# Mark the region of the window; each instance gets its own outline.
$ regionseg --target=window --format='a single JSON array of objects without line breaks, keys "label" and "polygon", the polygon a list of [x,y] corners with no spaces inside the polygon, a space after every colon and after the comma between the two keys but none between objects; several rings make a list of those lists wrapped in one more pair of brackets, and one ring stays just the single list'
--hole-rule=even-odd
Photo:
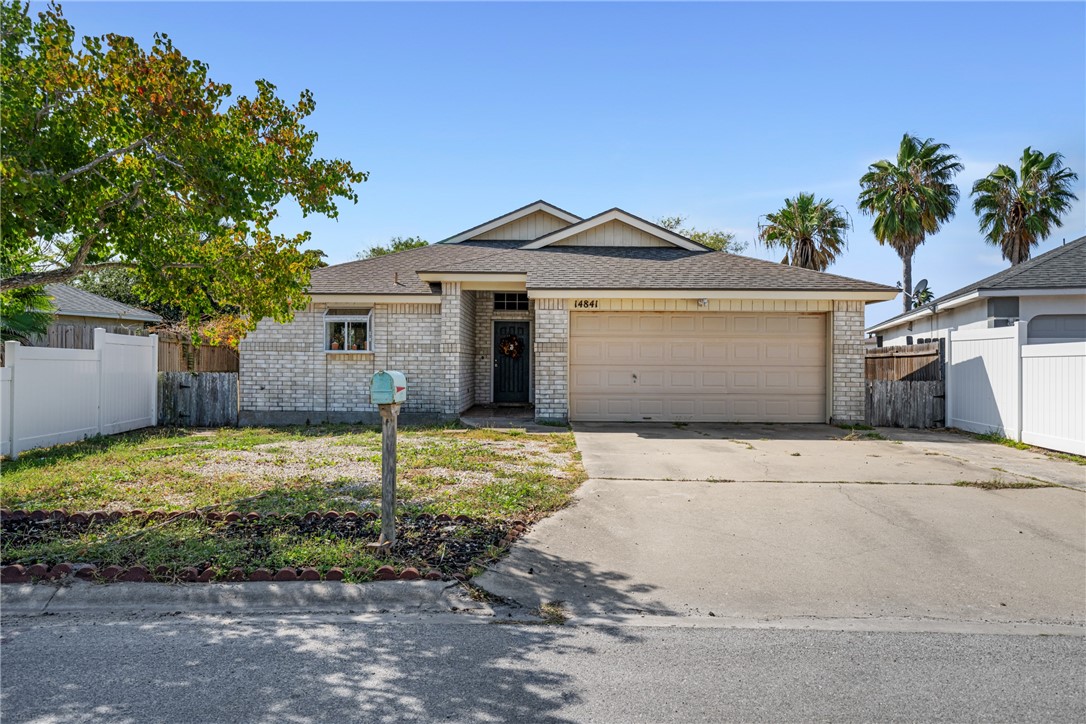
[{"label": "window", "polygon": [[529,310],[529,305],[528,297],[526,293],[494,293],[494,310]]},{"label": "window", "polygon": [[1013,325],[1019,318],[1019,301],[1018,297],[994,297],[988,299],[987,305],[988,309],[988,328],[1005,327]]},{"label": "window", "polygon": [[324,319],[324,344],[326,352],[371,352],[371,310],[359,309],[327,310]]}]

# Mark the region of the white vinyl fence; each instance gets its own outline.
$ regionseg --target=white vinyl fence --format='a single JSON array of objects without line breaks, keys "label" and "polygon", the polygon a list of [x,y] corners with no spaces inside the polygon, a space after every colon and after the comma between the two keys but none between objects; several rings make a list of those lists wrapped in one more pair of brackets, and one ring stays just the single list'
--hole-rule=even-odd
[{"label": "white vinyl fence", "polygon": [[1057,450],[1086,455],[1086,342],[1026,344],[1026,324],[1018,323],[1009,327],[951,332],[948,339],[946,377],[947,426],[981,433],[996,432],[1008,438]]},{"label": "white vinyl fence", "polygon": [[144,337],[111,334],[100,328],[95,330],[94,349],[88,350],[25,347],[16,342],[5,342],[5,364],[0,375],[0,453],[14,458],[27,449],[81,440],[99,434],[111,434],[155,425],[157,421],[157,336]]}]

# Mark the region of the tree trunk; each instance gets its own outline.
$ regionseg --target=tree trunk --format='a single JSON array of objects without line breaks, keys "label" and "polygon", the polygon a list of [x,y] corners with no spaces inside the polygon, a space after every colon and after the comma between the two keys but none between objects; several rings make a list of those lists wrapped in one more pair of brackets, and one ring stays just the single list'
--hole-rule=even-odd
[{"label": "tree trunk", "polygon": [[903,290],[903,303],[905,312],[910,311],[912,303],[912,253],[907,256],[902,256],[903,266],[903,278],[902,282]]}]

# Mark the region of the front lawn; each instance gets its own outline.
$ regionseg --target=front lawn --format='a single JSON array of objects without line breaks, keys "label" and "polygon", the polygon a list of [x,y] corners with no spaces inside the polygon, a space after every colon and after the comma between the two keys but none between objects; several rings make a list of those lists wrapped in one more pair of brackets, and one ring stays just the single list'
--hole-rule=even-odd
[{"label": "front lawn", "polygon": [[[366,545],[376,539],[378,523],[364,515],[380,507],[380,431],[372,428],[347,426],[224,429],[215,431],[149,430],[25,453],[18,461],[5,461],[0,472],[0,506],[6,509],[126,512],[119,520],[99,518],[78,524],[44,521],[4,522],[2,563],[88,563],[106,565],[212,569],[222,578],[230,568],[345,568],[348,580],[364,580],[381,564],[437,569],[449,574],[464,567],[467,560],[491,556],[514,520],[532,522],[564,506],[584,477],[571,433],[529,434],[518,431],[465,430],[445,427],[401,429],[398,453],[398,494],[401,544],[389,555],[378,555]],[[161,517],[142,515],[139,511],[195,511],[200,514],[163,521]],[[261,513],[257,521],[229,521],[217,519],[230,511]],[[362,513],[359,518],[323,519],[329,511]],[[438,515],[471,517],[471,521],[436,521]]]}]

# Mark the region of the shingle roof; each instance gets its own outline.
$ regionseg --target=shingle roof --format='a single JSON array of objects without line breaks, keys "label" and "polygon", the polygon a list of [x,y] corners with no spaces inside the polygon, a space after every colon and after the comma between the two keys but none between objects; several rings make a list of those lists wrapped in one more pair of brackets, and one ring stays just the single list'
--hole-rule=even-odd
[{"label": "shingle roof", "polygon": [[528,289],[605,289],[844,291],[881,292],[892,291],[892,287],[722,252],[700,251],[661,247],[546,247],[530,250],[517,248],[527,242],[487,242],[471,241],[453,245],[436,245],[320,269],[313,272],[312,294],[350,293],[361,294],[424,294],[440,292],[418,278],[418,272],[526,273]]},{"label": "shingle roof", "polygon": [[1016,265],[947,294],[941,296],[926,304],[883,321],[870,328],[881,327],[917,313],[930,309],[953,299],[975,292],[990,290],[1047,289],[1075,288],[1086,287],[1086,235],[1020,264]]},{"label": "shingle roof", "polygon": [[78,316],[108,319],[120,319],[151,322],[161,322],[162,318],[157,314],[121,303],[93,293],[64,284],[49,284],[44,286],[46,294],[52,298],[56,315]]}]

